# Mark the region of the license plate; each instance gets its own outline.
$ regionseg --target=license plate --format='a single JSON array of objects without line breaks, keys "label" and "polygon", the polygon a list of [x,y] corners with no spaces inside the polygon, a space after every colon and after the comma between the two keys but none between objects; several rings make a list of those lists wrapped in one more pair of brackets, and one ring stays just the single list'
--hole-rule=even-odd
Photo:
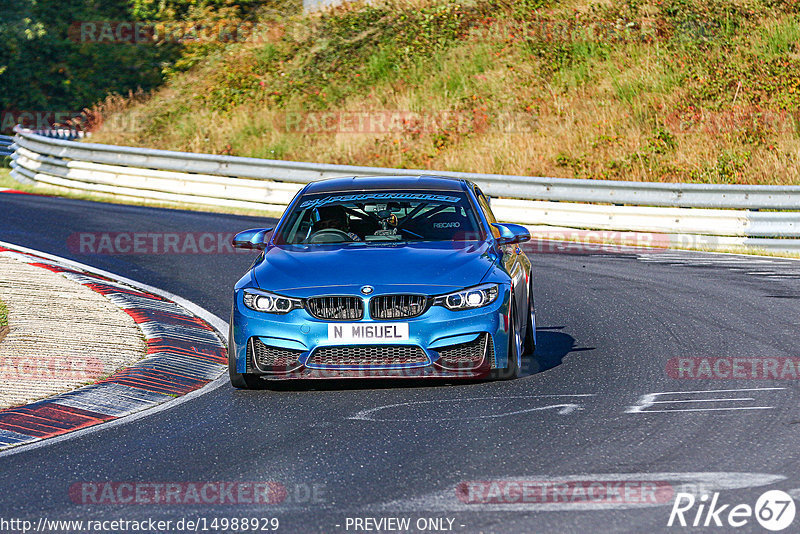
[{"label": "license plate", "polygon": [[328,342],[335,342],[355,344],[384,343],[389,343],[409,340],[409,327],[408,323],[343,323],[339,324],[328,324]]}]

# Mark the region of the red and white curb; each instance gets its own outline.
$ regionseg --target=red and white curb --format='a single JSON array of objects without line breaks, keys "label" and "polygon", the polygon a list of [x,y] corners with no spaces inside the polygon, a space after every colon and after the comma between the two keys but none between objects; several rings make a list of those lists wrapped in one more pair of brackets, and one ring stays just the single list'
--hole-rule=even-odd
[{"label": "red and white curb", "polygon": [[224,322],[192,304],[168,293],[65,259],[9,244],[0,242],[0,255],[12,256],[26,263],[56,272],[103,295],[132,317],[143,333],[147,347],[146,358],[94,384],[24,406],[0,410],[0,450],[33,443],[125,417],[169,402],[199,390],[221,376],[226,369],[227,359],[224,338]]},{"label": "red and white curb", "polygon": [[0,188],[0,193],[15,194],[22,194],[26,195],[43,196],[41,195],[36,194],[8,188]]}]

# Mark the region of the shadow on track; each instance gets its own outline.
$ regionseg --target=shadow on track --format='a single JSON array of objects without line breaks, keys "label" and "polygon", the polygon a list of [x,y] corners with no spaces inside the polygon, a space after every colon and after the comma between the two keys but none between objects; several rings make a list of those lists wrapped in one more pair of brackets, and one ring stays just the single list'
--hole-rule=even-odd
[{"label": "shadow on track", "polygon": [[572,352],[594,350],[594,347],[588,347],[576,348],[574,338],[568,334],[558,331],[564,329],[562,325],[552,327],[541,327],[537,328],[536,338],[537,342],[535,354],[523,356],[521,376],[533,375],[547,371],[561,364],[565,356]]}]

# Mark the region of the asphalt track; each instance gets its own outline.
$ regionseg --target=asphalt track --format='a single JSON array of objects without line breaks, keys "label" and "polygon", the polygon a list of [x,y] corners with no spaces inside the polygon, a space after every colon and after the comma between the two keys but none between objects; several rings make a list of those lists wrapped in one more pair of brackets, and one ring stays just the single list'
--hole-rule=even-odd
[{"label": "asphalt track", "polygon": [[[512,382],[456,384],[336,383],[284,390],[242,391],[222,386],[165,412],[0,459],[0,519],[160,519],[244,517],[278,517],[283,532],[355,532],[347,518],[396,517],[453,519],[453,532],[609,532],[730,531],[730,527],[695,529],[666,528],[672,504],[643,502],[633,497],[614,505],[531,502],[524,504],[465,504],[454,496],[460,482],[511,479],[533,481],[657,481],[678,491],[693,487],[719,495],[720,503],[753,505],[764,490],[781,489],[800,498],[800,393],[797,380],[691,380],[670,378],[666,362],[673,357],[798,357],[800,306],[800,262],[682,252],[559,251],[545,246],[546,252],[533,252],[539,345],[535,358],[527,358],[525,376]],[[175,293],[227,320],[233,285],[254,258],[249,254],[199,254],[81,255],[67,246],[68,237],[77,232],[229,232],[269,224],[265,219],[116,205],[26,195],[0,194],[0,240],[67,257]],[[279,481],[289,493],[281,505],[90,505],[72,502],[68,490],[74,483],[89,482]],[[765,532],[753,518],[737,532]],[[643,395],[674,392],[649,398],[662,403],[641,405]],[[316,498],[308,499],[305,490],[317,486]],[[800,532],[800,517],[786,532]]]}]

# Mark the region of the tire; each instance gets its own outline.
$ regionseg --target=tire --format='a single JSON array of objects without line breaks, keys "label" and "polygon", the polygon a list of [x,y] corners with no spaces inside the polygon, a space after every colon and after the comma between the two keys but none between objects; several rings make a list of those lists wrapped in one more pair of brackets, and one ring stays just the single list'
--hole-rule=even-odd
[{"label": "tire", "polygon": [[229,362],[229,375],[231,383],[236,389],[259,389],[262,381],[259,379],[257,375],[245,373],[243,374],[231,369],[230,360]]},{"label": "tire", "polygon": [[523,355],[530,355],[534,354],[536,345],[535,326],[535,309],[532,290],[531,288],[529,299],[529,317],[523,344]]},{"label": "tire", "polygon": [[238,373],[236,370],[236,363],[235,352],[232,348],[233,340],[233,318],[231,317],[228,342],[228,370],[231,383],[236,389],[256,389],[260,386],[262,381],[257,375],[246,373]]},{"label": "tire", "polygon": [[508,355],[506,368],[493,369],[490,376],[494,380],[511,380],[517,378],[520,372],[518,347],[516,341],[516,323],[513,300],[510,306],[509,327]]}]

